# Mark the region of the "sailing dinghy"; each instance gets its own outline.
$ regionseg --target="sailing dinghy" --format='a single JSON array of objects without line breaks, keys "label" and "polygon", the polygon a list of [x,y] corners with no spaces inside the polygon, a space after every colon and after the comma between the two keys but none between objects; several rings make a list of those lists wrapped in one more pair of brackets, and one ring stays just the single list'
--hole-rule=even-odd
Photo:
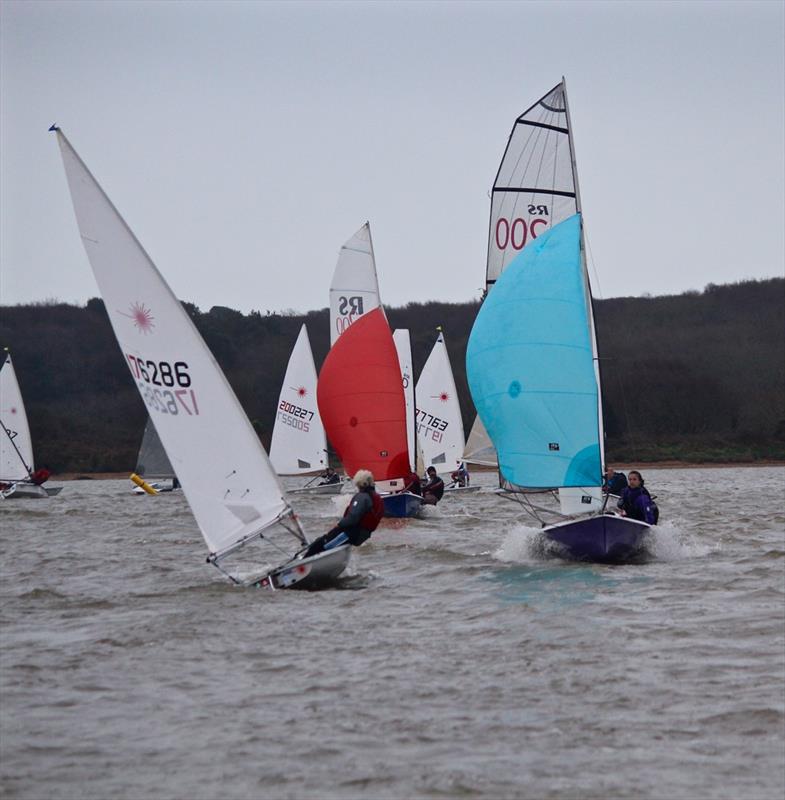
[{"label": "sailing dinghy", "polygon": [[[497,452],[501,481],[544,526],[541,533],[557,555],[572,559],[617,563],[637,558],[643,552],[650,525],[605,511],[601,493],[604,440],[598,358],[578,187],[565,86],[563,81],[516,120],[493,188],[487,274],[488,291],[467,343],[467,379],[478,413]],[[558,488],[560,513],[533,505],[526,493]],[[546,524],[548,515],[559,521]]]},{"label": "sailing dinghy", "polygon": [[[152,418],[148,416],[139,450],[135,471],[131,478],[136,484],[133,490],[134,494],[151,494],[150,487],[155,494],[168,493],[177,490],[181,487],[155,428]],[[136,483],[135,477],[143,479],[142,483],[146,484],[148,488]]]},{"label": "sailing dinghy", "polygon": [[[323,474],[328,465],[326,436],[316,402],[317,374],[307,329],[303,323],[290,357],[279,397],[270,449],[270,460],[279,476],[302,476]],[[309,485],[289,491],[291,493],[324,494],[339,494],[344,486],[340,482]],[[313,477],[311,484],[317,479]]]},{"label": "sailing dinghy", "polygon": [[410,457],[408,447],[405,400],[398,357],[390,329],[382,308],[377,307],[354,322],[339,338],[328,353],[320,371],[317,393],[318,406],[329,438],[336,450],[347,473],[351,475],[360,469],[369,469],[374,476],[377,490],[383,496],[386,516],[413,516],[421,505],[421,497],[408,492],[396,492],[410,471]]},{"label": "sailing dinghy", "polygon": [[[443,333],[440,328],[436,341],[418,379],[416,387],[417,409],[417,435],[425,466],[434,466],[441,478],[448,478],[462,462],[465,443],[462,416],[452,370]],[[478,490],[480,486],[453,487],[447,486],[444,493],[464,492]]]},{"label": "sailing dinghy", "polygon": [[11,358],[7,351],[0,372],[0,425],[3,429],[0,433],[0,498],[5,499],[39,499],[58,494],[62,487],[46,488],[33,480],[35,475],[31,437],[23,400]]},{"label": "sailing dinghy", "polygon": [[[207,560],[236,584],[266,586],[270,588],[315,588],[335,579],[350,560],[348,544],[308,558],[297,558],[308,538],[284,497],[284,491],[257,436],[227,380],[186,311],[116,209],[58,127],[56,131],[80,234],[119,344],[134,381],[146,405],[209,550]],[[230,571],[229,560],[251,553],[243,548],[254,542],[258,547],[253,550],[267,562],[262,569],[257,560],[252,573]],[[278,567],[269,562],[280,559],[282,553],[287,557]]]}]

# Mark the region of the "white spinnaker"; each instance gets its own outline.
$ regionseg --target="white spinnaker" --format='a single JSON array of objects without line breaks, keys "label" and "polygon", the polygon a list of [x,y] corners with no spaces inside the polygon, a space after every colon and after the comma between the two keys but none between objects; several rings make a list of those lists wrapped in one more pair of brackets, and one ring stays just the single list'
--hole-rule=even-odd
[{"label": "white spinnaker", "polygon": [[397,353],[401,372],[404,392],[406,411],[407,438],[410,469],[414,469],[416,465],[415,405],[415,383],[414,385],[410,335],[408,329],[396,329],[393,333],[393,338]]},{"label": "white spinnaker", "polygon": [[516,119],[493,186],[488,248],[486,280],[488,290],[512,259],[516,257],[526,244],[548,229],[580,210],[573,168],[565,85],[561,82]]},{"label": "white spinnaker", "polygon": [[221,370],[182,305],[62,132],[56,131],[79,229],[120,348],[143,398],[205,540],[211,552],[220,555],[274,523],[289,511],[276,475],[248,419]]},{"label": "white spinnaker", "polygon": [[6,354],[5,360],[0,370],[0,421],[4,429],[0,434],[0,480],[11,482],[27,478],[34,469],[31,437],[21,392],[12,363],[10,354]]},{"label": "white spinnaker", "polygon": [[346,329],[357,319],[380,305],[378,282],[369,222],[366,222],[341,248],[330,288],[330,324],[331,346]]},{"label": "white spinnaker", "polygon": [[498,467],[498,459],[497,454],[483,423],[478,414],[474,422],[464,449],[464,461],[471,464],[494,467]]},{"label": "white spinnaker", "polygon": [[460,406],[450,362],[443,334],[440,332],[420,375],[416,387],[417,409],[417,434],[426,467],[434,466],[440,475],[446,475],[454,471],[463,459],[465,441]]},{"label": "white spinnaker", "polygon": [[298,475],[324,470],[327,465],[327,447],[325,431],[320,417],[316,400],[317,374],[307,329],[303,323],[290,357],[279,397],[270,450],[270,461],[279,475]]}]

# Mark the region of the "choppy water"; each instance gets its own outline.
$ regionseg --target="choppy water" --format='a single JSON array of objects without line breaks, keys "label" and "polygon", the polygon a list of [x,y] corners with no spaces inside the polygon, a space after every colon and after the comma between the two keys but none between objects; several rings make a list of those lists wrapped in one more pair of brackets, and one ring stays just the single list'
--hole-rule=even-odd
[{"label": "choppy water", "polygon": [[[658,495],[664,522],[656,533],[656,558],[648,564],[617,567],[567,564],[531,555],[536,529],[526,527],[516,506],[487,493],[447,498],[425,519],[379,530],[353,557],[353,577],[340,589],[311,593],[235,589],[204,561],[205,548],[182,496],[133,497],[126,481],[71,482],[56,499],[0,503],[2,558],[1,795],[10,798],[740,798],[782,798],[785,782],[785,468],[650,471],[647,483]],[[307,530],[321,533],[335,517],[330,497],[295,501]]]}]

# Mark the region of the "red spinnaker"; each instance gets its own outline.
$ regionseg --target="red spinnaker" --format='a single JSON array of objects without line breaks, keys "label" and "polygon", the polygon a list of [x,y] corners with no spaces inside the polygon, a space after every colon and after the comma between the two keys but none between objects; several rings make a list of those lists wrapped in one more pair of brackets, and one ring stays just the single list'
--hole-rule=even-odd
[{"label": "red spinnaker", "polygon": [[352,475],[359,469],[369,469],[377,481],[401,478],[409,472],[405,403],[401,373],[396,350],[388,323],[381,308],[377,308],[358,319],[341,335],[327,355],[320,372],[317,388],[317,403],[327,435],[338,454],[347,473]]}]

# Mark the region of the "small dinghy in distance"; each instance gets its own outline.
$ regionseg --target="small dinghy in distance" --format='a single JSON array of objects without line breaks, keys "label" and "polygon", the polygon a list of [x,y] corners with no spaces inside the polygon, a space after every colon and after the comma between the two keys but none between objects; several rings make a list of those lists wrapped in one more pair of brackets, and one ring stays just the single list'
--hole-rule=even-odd
[{"label": "small dinghy in distance", "polygon": [[23,399],[10,354],[6,351],[5,359],[0,367],[0,430],[0,499],[41,499],[58,494],[63,487],[47,488],[36,482],[31,437]]},{"label": "small dinghy in distance", "polygon": [[[55,127],[80,234],[120,348],[178,478],[209,551],[206,559],[237,585],[264,585],[270,588],[317,588],[339,577],[349,561],[349,545],[340,546],[306,560],[298,556],[308,542],[264,450],[230,385],[184,308],[131,231],[60,130]],[[254,561],[229,572],[228,559],[251,555],[256,554]],[[259,554],[266,563],[282,554],[290,553],[285,562],[261,568]],[[252,542],[259,546],[245,550]]]},{"label": "small dinghy in distance", "polygon": [[[270,449],[270,460],[279,476],[304,476],[323,473],[328,466],[326,437],[316,400],[317,374],[306,326],[303,323],[291,354],[279,396]],[[288,493],[327,494],[339,494],[342,489],[342,482],[317,485],[315,476],[308,485],[292,490]]]},{"label": "small dinghy in distance", "polygon": [[[143,495],[152,494],[147,489],[152,488],[155,494],[166,494],[179,490],[180,486],[173,469],[155,428],[152,418],[148,417],[145,427],[137,459],[136,469],[130,480],[136,484],[133,490],[134,494]],[[137,482],[134,476],[143,479],[141,484],[146,484],[147,488]]]},{"label": "small dinghy in distance", "polygon": [[[521,501],[523,507],[544,525],[542,533],[552,552],[568,559],[615,563],[635,560],[643,554],[650,525],[606,512],[601,490],[604,440],[598,357],[579,196],[565,86],[563,81],[516,120],[493,188],[487,272],[487,294],[471,332],[467,348],[467,379],[478,413],[497,452],[501,480]],[[559,489],[559,513],[537,506],[527,497],[527,490]],[[557,516],[561,521],[546,525],[547,516]]]}]

